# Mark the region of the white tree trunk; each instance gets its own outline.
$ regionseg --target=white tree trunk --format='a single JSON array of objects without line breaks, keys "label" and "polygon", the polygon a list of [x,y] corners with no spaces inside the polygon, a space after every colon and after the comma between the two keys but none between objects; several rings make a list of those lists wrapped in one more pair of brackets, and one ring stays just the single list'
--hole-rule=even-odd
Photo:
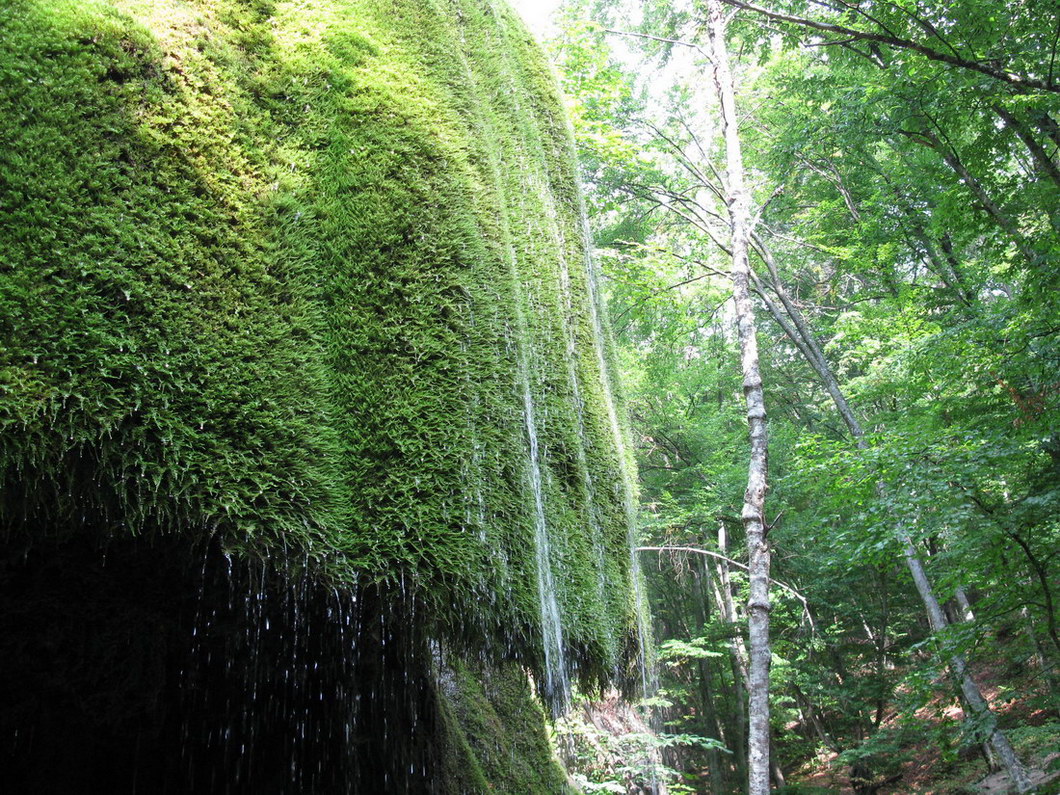
[{"label": "white tree trunk", "polygon": [[720,0],[708,0],[709,25],[708,29],[712,50],[714,77],[720,103],[725,144],[732,259],[733,293],[740,346],[744,390],[749,430],[750,456],[747,485],[741,515],[747,538],[750,592],[748,604],[749,670],[748,795],[764,795],[770,788],[769,695],[769,669],[771,657],[769,634],[769,579],[770,557],[764,518],[764,504],[767,485],[767,440],[766,413],[759,364],[756,323],[750,289],[749,251],[751,232],[750,203],[746,188],[735,102],[734,84],[725,39],[725,21]]}]

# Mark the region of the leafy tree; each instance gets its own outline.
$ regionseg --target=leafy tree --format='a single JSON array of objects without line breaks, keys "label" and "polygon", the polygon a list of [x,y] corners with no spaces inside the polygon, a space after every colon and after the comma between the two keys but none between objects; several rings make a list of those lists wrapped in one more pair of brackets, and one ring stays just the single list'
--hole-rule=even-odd
[{"label": "leafy tree", "polygon": [[[807,756],[816,742],[842,754],[860,791],[872,791],[894,773],[882,749],[909,738],[894,728],[893,712],[910,717],[925,700],[961,689],[986,659],[1041,670],[1047,708],[1057,710],[1056,586],[1058,462],[1058,259],[1057,100],[1053,72],[1057,12],[1019,4],[999,24],[996,3],[959,2],[943,10],[912,3],[772,3],[765,9],[725,0],[735,11],[728,20],[751,205],[751,281],[762,326],[775,332],[761,353],[771,444],[770,540],[777,551],[775,575],[807,598],[806,608],[782,595],[774,600],[774,722],[797,724],[777,749],[788,763]],[[725,298],[731,195],[716,101],[710,96],[706,4],[658,1],[631,20],[613,3],[569,3],[567,32],[557,48],[574,102],[593,212],[638,435],[650,546],[692,546],[720,554],[718,526],[743,541],[739,523],[741,425],[734,314]],[[724,602],[746,599],[746,583],[732,564],[671,553],[661,554],[660,570],[650,573],[661,635],[738,651],[743,615],[725,616]],[[744,737],[740,668],[712,659],[685,666],[670,717],[708,736]],[[968,694],[966,737],[983,742],[997,736],[998,723]],[[742,778],[745,760],[707,759],[711,781]],[[952,687],[931,678],[948,663],[956,675]]]}]

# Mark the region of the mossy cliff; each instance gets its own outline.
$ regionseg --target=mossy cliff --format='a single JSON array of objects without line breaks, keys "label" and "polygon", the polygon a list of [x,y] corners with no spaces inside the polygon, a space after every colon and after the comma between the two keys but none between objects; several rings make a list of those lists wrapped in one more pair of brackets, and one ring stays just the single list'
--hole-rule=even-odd
[{"label": "mossy cliff", "polygon": [[[260,574],[261,593],[334,593],[336,602],[316,619],[324,625],[348,598],[373,593],[393,626],[415,612],[416,637],[407,654],[422,671],[438,670],[428,649],[441,642],[457,656],[520,663],[548,682],[549,611],[543,608],[543,559],[562,626],[560,656],[585,685],[627,675],[637,640],[628,535],[627,465],[614,412],[582,228],[571,146],[561,105],[540,52],[506,4],[494,0],[7,0],[0,9],[0,512],[6,547],[4,583],[12,600],[16,552],[47,570],[48,550],[137,544],[138,566],[191,570],[201,560],[200,591],[222,559]],[[176,615],[167,595],[152,616]],[[170,573],[178,590],[196,579]]]}]

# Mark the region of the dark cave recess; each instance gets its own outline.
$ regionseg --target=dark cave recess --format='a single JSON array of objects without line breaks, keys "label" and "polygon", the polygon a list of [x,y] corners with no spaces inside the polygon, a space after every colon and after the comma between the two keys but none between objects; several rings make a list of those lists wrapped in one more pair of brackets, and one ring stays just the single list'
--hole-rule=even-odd
[{"label": "dark cave recess", "polygon": [[84,539],[39,546],[0,557],[0,755],[8,793],[366,793],[439,791],[441,777],[435,768],[440,728],[429,646],[421,635],[411,598],[369,586],[341,592],[227,557],[215,544],[193,551],[174,537],[113,540],[104,545]]}]

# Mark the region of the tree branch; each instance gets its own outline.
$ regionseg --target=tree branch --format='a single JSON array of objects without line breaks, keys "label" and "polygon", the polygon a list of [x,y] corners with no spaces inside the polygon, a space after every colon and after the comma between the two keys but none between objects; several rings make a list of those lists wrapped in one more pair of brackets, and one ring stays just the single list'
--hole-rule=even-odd
[{"label": "tree branch", "polygon": [[645,39],[687,47],[695,50],[701,54],[709,61],[711,60],[709,55],[696,43],[683,40],[657,36],[643,33],[606,28],[602,28],[603,31],[610,34]]},{"label": "tree branch", "polygon": [[[694,547],[678,546],[637,546],[634,551],[655,551],[659,552],[672,551],[690,552],[712,557],[724,561],[745,571],[749,570],[747,566],[719,553]],[[791,593],[803,604],[804,608],[808,607],[807,599],[792,587],[780,581],[770,578],[770,581]]]},{"label": "tree branch", "polygon": [[886,34],[875,33],[777,12],[740,0],[720,0],[724,3],[733,7],[750,11],[776,21],[784,22],[822,32],[851,37],[916,52],[929,59],[979,73],[1008,84],[1017,93],[1030,93],[1041,91],[1060,93],[1060,87],[1050,82],[1013,74],[983,63],[936,50],[916,41]]}]

